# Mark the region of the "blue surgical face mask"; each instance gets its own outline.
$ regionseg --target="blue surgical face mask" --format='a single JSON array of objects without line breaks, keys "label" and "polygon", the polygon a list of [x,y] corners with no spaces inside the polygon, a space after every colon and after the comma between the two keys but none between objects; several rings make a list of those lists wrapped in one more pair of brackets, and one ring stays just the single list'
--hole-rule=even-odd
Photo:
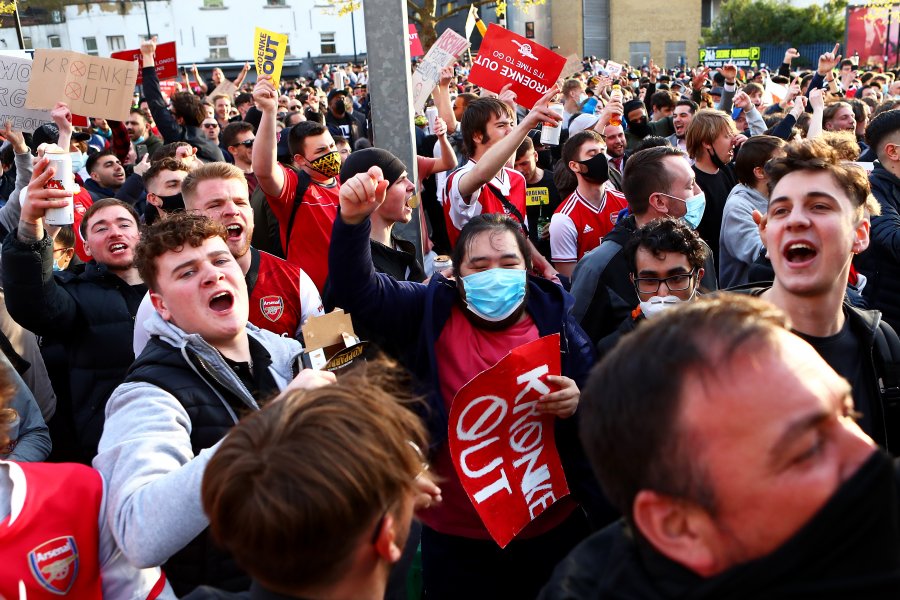
[{"label": "blue surgical face mask", "polygon": [[86,163],[86,155],[81,152],[70,152],[73,173],[77,173],[83,169]]},{"label": "blue surgical face mask", "polygon": [[493,268],[463,277],[467,308],[475,315],[487,321],[498,322],[507,318],[515,312],[524,302],[526,287],[526,271],[522,269]]},{"label": "blue surgical face mask", "polygon": [[699,193],[686,199],[678,198],[669,194],[661,193],[662,195],[684,202],[686,206],[686,214],[681,218],[690,226],[694,229],[698,227],[702,219],[705,209],[706,204],[705,193],[701,190]]}]

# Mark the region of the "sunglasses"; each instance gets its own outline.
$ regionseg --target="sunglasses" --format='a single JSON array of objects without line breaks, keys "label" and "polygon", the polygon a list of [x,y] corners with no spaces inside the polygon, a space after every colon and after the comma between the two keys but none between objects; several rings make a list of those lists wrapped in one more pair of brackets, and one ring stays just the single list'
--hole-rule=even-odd
[{"label": "sunglasses", "polygon": [[234,145],[237,146],[242,146],[246,148],[252,148],[253,144],[254,144],[255,138],[252,138],[236,144]]},{"label": "sunglasses", "polygon": [[203,124],[203,127],[206,128],[218,128],[219,126],[218,124],[212,123],[210,124]]}]

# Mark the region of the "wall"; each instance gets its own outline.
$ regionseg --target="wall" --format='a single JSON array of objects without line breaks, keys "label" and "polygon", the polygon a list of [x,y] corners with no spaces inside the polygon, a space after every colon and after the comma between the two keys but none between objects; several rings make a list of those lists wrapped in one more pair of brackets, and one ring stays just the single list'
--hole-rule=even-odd
[{"label": "wall", "polygon": [[559,47],[554,51],[563,56],[567,56],[574,53],[580,57],[583,56],[583,23],[582,0],[549,0],[552,26],[552,44]]},{"label": "wall", "polygon": [[701,19],[701,0],[642,0],[638,2],[630,0],[610,0],[610,20],[611,54],[610,58],[618,62],[630,61],[630,42],[650,42],[650,57],[659,65],[666,66],[666,41],[684,41],[686,45],[686,59],[689,65],[697,61]]}]

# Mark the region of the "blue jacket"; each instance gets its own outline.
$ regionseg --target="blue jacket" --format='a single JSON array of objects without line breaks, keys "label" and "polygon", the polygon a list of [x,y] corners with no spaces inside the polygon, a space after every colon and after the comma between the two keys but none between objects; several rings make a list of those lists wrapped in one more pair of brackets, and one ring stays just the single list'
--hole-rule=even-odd
[{"label": "blue jacket", "polygon": [[[397,347],[407,348],[400,360],[412,374],[422,394],[427,398],[427,410],[423,416],[429,429],[432,451],[447,440],[448,414],[440,390],[439,375],[435,345],[459,297],[455,282],[436,274],[427,285],[397,280],[374,271],[369,244],[370,224],[368,220],[358,225],[347,225],[339,217],[335,220],[329,252],[329,275],[332,295],[335,304],[380,333],[395,340]],[[571,314],[574,299],[558,285],[542,279],[528,276],[527,311],[534,321],[540,336],[560,333],[562,373],[576,382],[582,390],[594,359],[593,345]],[[607,520],[611,515],[591,472],[578,438],[576,417],[557,421],[556,442],[572,491],[584,505],[594,525]]]}]

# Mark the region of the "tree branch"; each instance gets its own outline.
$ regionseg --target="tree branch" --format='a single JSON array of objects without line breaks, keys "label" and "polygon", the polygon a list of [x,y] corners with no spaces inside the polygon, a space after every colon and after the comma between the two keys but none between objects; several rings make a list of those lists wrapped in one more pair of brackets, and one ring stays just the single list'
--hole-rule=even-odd
[{"label": "tree branch", "polygon": [[467,12],[472,4],[479,7],[489,3],[495,2],[497,0],[477,0],[470,4],[464,5],[459,6],[444,14],[436,18],[438,22],[451,17],[461,12]]}]

